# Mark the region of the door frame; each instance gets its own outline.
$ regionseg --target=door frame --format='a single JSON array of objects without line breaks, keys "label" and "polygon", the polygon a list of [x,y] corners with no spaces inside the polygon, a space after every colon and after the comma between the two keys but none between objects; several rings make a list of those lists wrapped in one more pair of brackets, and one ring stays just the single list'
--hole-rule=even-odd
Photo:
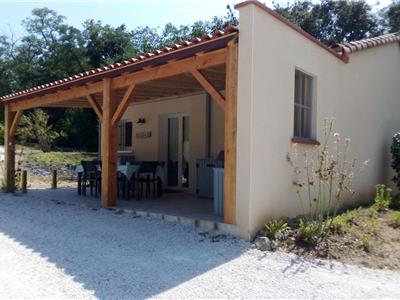
[{"label": "door frame", "polygon": [[[182,163],[183,151],[182,147],[183,141],[183,117],[189,117],[189,125],[190,123],[190,116],[189,112],[176,112],[178,113],[173,113],[161,114],[167,119],[166,126],[167,124],[166,132],[167,136],[165,145],[161,145],[161,147],[166,147],[166,155],[167,159],[166,164],[166,188],[173,190],[180,190],[185,191],[189,190],[189,185],[186,187],[182,187]],[[169,144],[168,125],[168,120],[172,118],[178,118],[178,161],[178,186],[168,186],[168,148]],[[190,156],[190,147],[189,145],[189,158]],[[189,135],[189,144],[190,142],[190,133]],[[189,126],[189,132],[190,130],[190,124]]]}]

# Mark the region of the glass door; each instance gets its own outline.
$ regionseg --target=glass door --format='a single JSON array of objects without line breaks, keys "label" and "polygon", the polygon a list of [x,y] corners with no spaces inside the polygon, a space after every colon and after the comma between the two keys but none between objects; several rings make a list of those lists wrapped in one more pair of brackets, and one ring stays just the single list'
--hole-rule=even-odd
[{"label": "glass door", "polygon": [[167,153],[167,185],[171,188],[181,188],[185,189],[189,187],[189,157],[190,153],[189,144],[189,115],[175,115],[168,117],[168,123],[167,121],[168,130]]}]

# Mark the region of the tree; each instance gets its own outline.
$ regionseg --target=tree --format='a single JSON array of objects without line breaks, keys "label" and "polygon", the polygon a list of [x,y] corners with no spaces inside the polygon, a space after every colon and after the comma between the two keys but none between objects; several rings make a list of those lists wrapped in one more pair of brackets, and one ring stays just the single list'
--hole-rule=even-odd
[{"label": "tree", "polygon": [[132,33],[127,30],[125,25],[122,25],[115,28],[109,25],[102,26],[101,21],[88,20],[84,22],[84,29],[82,34],[85,44],[86,51],[85,55],[91,68],[95,68],[104,65],[109,64],[132,57],[137,54],[137,52],[131,42],[132,37]]},{"label": "tree", "polygon": [[336,43],[352,41],[375,36],[381,33],[377,16],[372,13],[371,7],[364,1],[332,0],[323,0],[319,3],[314,3],[308,0],[304,1],[298,1],[292,4],[281,5],[274,2],[274,9],[280,14],[296,24],[304,30],[325,44],[332,45]]},{"label": "tree", "polygon": [[33,141],[38,143],[40,147],[43,152],[49,152],[54,141],[58,138],[64,135],[64,133],[56,131],[50,123],[49,125],[49,115],[45,113],[42,109],[37,109],[21,117],[20,125],[17,131],[17,135],[20,140],[24,142]]},{"label": "tree", "polygon": [[386,15],[387,23],[388,30],[391,32],[400,32],[400,1],[393,1],[393,2],[389,7],[385,15]]}]

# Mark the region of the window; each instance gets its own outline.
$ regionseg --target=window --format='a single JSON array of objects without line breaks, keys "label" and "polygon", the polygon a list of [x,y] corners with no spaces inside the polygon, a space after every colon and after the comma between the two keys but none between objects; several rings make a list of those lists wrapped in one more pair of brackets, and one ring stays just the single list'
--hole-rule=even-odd
[{"label": "window", "polygon": [[310,139],[314,139],[313,132],[313,78],[310,76],[296,69],[295,74],[295,85],[294,122],[294,138]]},{"label": "window", "polygon": [[118,140],[119,150],[124,150],[128,148],[132,147],[132,142],[133,126],[132,122],[123,120],[119,123],[118,128]]}]

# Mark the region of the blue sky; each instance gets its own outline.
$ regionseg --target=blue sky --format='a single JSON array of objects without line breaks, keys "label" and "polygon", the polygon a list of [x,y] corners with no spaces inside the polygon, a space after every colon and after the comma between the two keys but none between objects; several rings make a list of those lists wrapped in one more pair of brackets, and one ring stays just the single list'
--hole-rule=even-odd
[{"label": "blue sky", "polygon": [[[48,7],[67,17],[67,23],[80,28],[82,23],[88,19],[100,20],[105,24],[110,24],[115,26],[125,23],[129,28],[148,25],[152,27],[162,26],[170,21],[176,25],[189,24],[197,20],[206,20],[211,18],[215,15],[221,16],[225,14],[227,4],[233,5],[242,1],[232,0],[119,0],[55,0],[51,1],[39,0],[34,1],[28,0],[16,0],[10,1],[4,0],[0,0],[0,10],[1,14],[0,23],[0,34],[5,34],[10,35],[10,29],[16,37],[23,35],[23,29],[21,26],[21,21],[30,15],[31,9],[39,7]],[[382,7],[390,4],[391,0],[381,0],[377,7]],[[273,1],[269,0],[264,2],[270,7]],[[378,0],[367,0],[371,4],[376,4]],[[286,0],[280,0],[278,1],[286,3]]]}]

